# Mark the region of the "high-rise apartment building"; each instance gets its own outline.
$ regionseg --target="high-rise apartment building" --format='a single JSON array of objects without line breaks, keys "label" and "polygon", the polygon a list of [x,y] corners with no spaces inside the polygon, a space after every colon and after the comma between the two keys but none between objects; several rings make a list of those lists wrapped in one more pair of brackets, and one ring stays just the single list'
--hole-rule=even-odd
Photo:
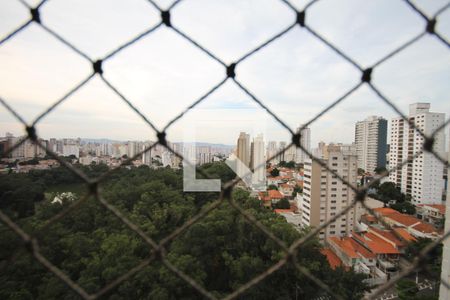
[{"label": "high-rise apartment building", "polygon": [[[444,188],[443,169],[443,164],[430,153],[426,152],[419,154],[423,147],[424,139],[418,130],[430,137],[434,131],[444,123],[445,114],[430,112],[430,103],[416,103],[410,105],[408,119],[419,129],[416,130],[400,117],[392,119],[389,166],[392,168],[407,160],[407,163],[400,169],[393,170],[390,174],[389,179],[399,187],[403,193],[411,196],[413,204],[424,204],[441,203]],[[434,139],[433,150],[443,157],[444,155],[444,133],[442,129],[434,135]],[[414,160],[415,155],[418,155]]]},{"label": "high-rise apartment building", "polygon": [[362,121],[357,122],[355,128],[355,141],[358,165],[358,167],[372,174],[377,167],[386,167],[387,137],[387,121],[381,117],[371,116]]},{"label": "high-rise apartment building", "polygon": [[237,156],[248,168],[250,165],[250,135],[244,132],[241,132],[238,139],[237,144]]},{"label": "high-rise apartment building", "polygon": [[[303,126],[301,125],[298,129],[297,127],[297,132],[300,132],[301,137],[300,138],[300,142],[301,146],[307,150],[309,152],[311,152],[311,135],[310,128],[306,127],[301,130]],[[297,148],[296,158],[295,162],[300,163],[304,163],[309,157],[309,155],[305,152],[299,148],[298,150]]]},{"label": "high-rise apartment building", "polygon": [[270,141],[268,142],[267,151],[267,159],[269,159],[273,157],[275,157],[275,158],[270,161],[272,163],[278,163],[278,157],[276,157],[275,156],[277,153],[278,152],[277,143],[276,141]]},{"label": "high-rise apartment building", "polygon": [[254,170],[252,177],[252,184],[255,185],[266,185],[266,173],[265,162],[266,164],[265,155],[265,148],[263,136],[264,135],[260,134],[253,139],[252,146],[252,167]]},{"label": "high-rise apartment building", "polygon": [[[351,204],[355,196],[355,192],[320,164],[318,162],[307,159],[304,164],[304,178],[303,195],[300,200],[299,207],[302,217],[302,224],[305,226],[317,227],[325,223],[341,211]],[[321,161],[345,179],[352,184],[356,185],[357,177],[357,159],[352,146],[340,145],[327,145],[327,152],[328,159],[322,159]],[[322,241],[331,236],[344,236],[351,233],[357,220],[359,204],[351,209],[344,215],[340,217],[326,228],[320,231],[319,238]]]}]

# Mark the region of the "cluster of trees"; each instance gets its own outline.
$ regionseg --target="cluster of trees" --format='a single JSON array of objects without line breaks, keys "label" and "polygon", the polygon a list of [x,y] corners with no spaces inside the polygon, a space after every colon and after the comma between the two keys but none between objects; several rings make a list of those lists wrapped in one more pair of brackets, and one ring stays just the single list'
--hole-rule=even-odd
[{"label": "cluster of trees", "polygon": [[397,202],[395,204],[391,204],[390,207],[400,212],[413,215],[416,211],[415,206],[411,202],[411,198],[401,192],[399,188],[392,182],[385,182],[376,188],[376,192],[369,195],[385,203],[387,203],[392,200],[394,200]]},{"label": "cluster of trees", "polygon": [[[41,251],[47,258],[90,293],[95,292],[151,255],[149,247],[136,233],[130,230],[94,198],[90,198],[80,206],[47,229],[41,230],[42,226],[47,220],[70,204],[66,201],[61,204],[54,203],[42,196],[45,190],[55,184],[82,183],[78,178],[62,167],[52,170],[23,174],[1,175],[0,203],[5,211],[28,232],[36,234],[39,239]],[[167,259],[217,297],[223,297],[275,264],[284,254],[277,244],[244,218],[226,201],[167,245]],[[129,169],[124,168],[115,172],[101,185],[102,197],[121,211],[135,224],[154,240],[159,241],[179,227],[218,197],[218,193],[189,193],[183,192],[181,171],[164,168],[155,170],[147,167]],[[52,274],[48,272],[30,256],[18,237],[5,226],[0,225],[0,299],[78,299],[77,295]],[[106,297],[112,299],[199,299],[200,295],[188,284],[168,270],[161,262],[155,260],[140,272],[120,285]],[[347,299],[361,299],[368,288],[363,281],[366,276],[339,268],[333,271],[322,254],[317,240],[312,240],[301,247],[297,255],[299,263]],[[288,262],[288,264],[242,295],[241,299],[311,299],[322,295],[322,291]],[[234,189],[233,199],[285,243],[289,245],[307,233],[297,231],[281,217],[261,207],[260,202],[244,190]],[[221,162],[202,167],[206,173],[226,181],[234,174]],[[95,177],[105,170],[101,164],[83,169],[90,176]],[[20,208],[22,202],[28,203],[28,209]],[[24,190],[37,189],[32,193]]]}]

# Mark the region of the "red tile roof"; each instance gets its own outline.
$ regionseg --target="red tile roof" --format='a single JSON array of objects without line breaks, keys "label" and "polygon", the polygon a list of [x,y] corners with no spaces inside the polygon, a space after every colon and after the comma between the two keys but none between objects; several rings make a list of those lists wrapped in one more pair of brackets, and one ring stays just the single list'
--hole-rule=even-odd
[{"label": "red tile roof", "polygon": [[292,208],[288,209],[274,209],[274,212],[278,214],[283,213],[290,213],[294,211],[294,209]]},{"label": "red tile roof", "polygon": [[268,190],[268,196],[272,199],[281,199],[285,197],[277,190]]},{"label": "red tile roof", "polygon": [[411,235],[406,229],[398,227],[396,227],[392,229],[406,241],[409,242],[416,241],[416,238]]},{"label": "red tile roof", "polygon": [[[406,246],[405,242],[404,242],[396,236],[396,234],[391,230],[382,230],[372,226],[370,226],[368,230],[368,231],[374,233],[375,235],[379,234],[378,235],[395,244],[397,248],[401,247]],[[405,232],[407,232],[406,229]]]},{"label": "red tile roof", "polygon": [[408,227],[421,222],[418,218],[409,215],[398,213],[397,211],[397,214],[391,214],[384,216],[391,219],[407,227]]},{"label": "red tile roof", "polygon": [[364,244],[372,253],[377,254],[399,254],[399,251],[393,245],[389,243],[372,233],[368,232],[366,233],[362,233],[361,235],[354,233],[352,237]]},{"label": "red tile roof", "polygon": [[338,266],[342,266],[343,265],[341,260],[331,249],[327,248],[323,248],[319,251],[326,257],[329,264],[332,269],[336,269]]},{"label": "red tile roof", "polygon": [[341,249],[342,252],[347,256],[351,258],[375,258],[375,254],[370,252],[350,237],[345,237],[341,238],[337,237],[329,237],[329,240],[333,242],[337,247]]},{"label": "red tile roof", "polygon": [[429,224],[422,222],[420,222],[420,223],[412,227],[414,229],[423,233],[433,233],[437,232],[437,229],[433,226]]},{"label": "red tile roof", "polygon": [[375,212],[380,214],[384,216],[392,214],[399,214],[399,212],[391,208],[385,207],[381,207],[383,208],[375,208],[374,210]]}]

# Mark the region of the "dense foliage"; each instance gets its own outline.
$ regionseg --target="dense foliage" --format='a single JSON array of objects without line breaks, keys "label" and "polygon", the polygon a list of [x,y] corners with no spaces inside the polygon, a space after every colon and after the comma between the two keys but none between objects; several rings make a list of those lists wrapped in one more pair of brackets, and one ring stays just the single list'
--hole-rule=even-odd
[{"label": "dense foliage", "polygon": [[[151,255],[148,245],[92,197],[62,219],[45,230],[41,229],[45,221],[72,203],[61,195],[62,203],[52,203],[53,194],[47,192],[58,186],[82,184],[73,174],[63,168],[23,174],[1,175],[0,203],[3,210],[29,233],[35,233],[39,238],[42,254],[90,293],[95,292]],[[167,245],[167,257],[170,262],[218,297],[226,295],[264,271],[281,259],[284,255],[279,246],[244,218],[226,201]],[[179,227],[218,197],[218,193],[183,193],[181,172],[165,168],[155,170],[146,167],[117,170],[101,187],[101,196],[117,208],[154,240],[159,241]],[[0,299],[78,299],[77,295],[52,274],[48,272],[29,255],[13,232],[1,224],[0,229]],[[113,299],[197,299],[202,298],[195,290],[165,267],[160,261],[154,260],[140,272],[120,285],[104,298]],[[246,299],[310,299],[319,296],[323,292],[289,263],[241,296]],[[360,299],[367,287],[362,282],[365,276],[339,269],[331,270],[324,256],[320,254],[320,245],[314,239],[302,247],[297,255],[299,263],[348,299]],[[236,189],[232,195],[236,202],[259,220],[280,239],[289,245],[305,234],[296,230],[281,217],[264,208],[244,190]],[[212,164],[205,167],[204,171],[226,179],[231,175],[223,164]],[[86,167],[84,171],[91,177],[97,176],[106,170],[103,165]]]}]

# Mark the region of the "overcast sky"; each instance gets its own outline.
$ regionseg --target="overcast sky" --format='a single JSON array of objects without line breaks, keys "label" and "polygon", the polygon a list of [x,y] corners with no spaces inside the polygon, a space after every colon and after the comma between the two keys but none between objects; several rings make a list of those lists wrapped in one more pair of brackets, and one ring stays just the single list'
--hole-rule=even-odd
[{"label": "overcast sky", "polygon": [[[238,65],[236,78],[293,129],[304,123],[359,82],[360,72],[299,26]],[[104,64],[104,75],[159,128],[163,128],[165,124],[225,77],[225,68],[163,25],[153,33],[118,54]],[[30,122],[91,72],[90,64],[36,25],[32,25],[0,47],[0,96]],[[308,9],[306,23],[341,49],[363,67],[367,67],[423,30],[426,23],[401,0],[321,0]],[[280,0],[184,0],[172,10],[172,24],[227,63],[231,63],[293,23],[295,16]],[[41,17],[44,23],[94,59],[101,58],[117,47],[160,21],[159,12],[144,0],[51,0],[41,8]],[[58,137],[108,138],[122,140],[154,140],[154,132],[97,78],[95,78],[37,124],[38,134],[44,138]],[[443,112],[450,117],[450,50],[433,36],[426,37],[375,69],[372,82],[406,114],[410,103],[430,101],[432,111]],[[234,144],[241,130],[265,132],[266,140],[289,140],[287,133],[245,94],[229,81],[198,106],[199,110],[190,112],[168,130],[168,138],[173,141],[181,141],[186,126],[196,126],[197,139],[207,142]],[[397,114],[364,86],[311,126],[312,146],[319,141],[351,143],[354,138],[354,123],[371,115],[380,115],[390,119]],[[29,11],[17,0],[1,0],[0,5],[0,37],[4,36],[27,20]],[[24,129],[4,108],[0,106],[0,136],[9,131],[19,136]],[[450,41],[450,8],[438,17],[437,31]],[[423,0],[414,2],[430,16],[448,1]],[[162,7],[168,7],[172,1],[155,1]],[[291,1],[300,10],[305,1]],[[26,1],[33,5],[38,1]]]}]

